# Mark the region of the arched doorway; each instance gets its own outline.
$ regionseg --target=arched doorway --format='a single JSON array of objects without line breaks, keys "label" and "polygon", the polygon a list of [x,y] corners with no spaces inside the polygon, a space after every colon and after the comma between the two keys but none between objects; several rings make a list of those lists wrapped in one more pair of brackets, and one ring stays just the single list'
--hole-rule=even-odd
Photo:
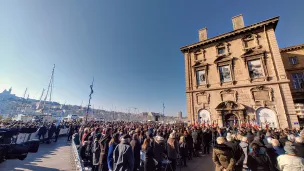
[{"label": "arched doorway", "polygon": [[209,124],[211,124],[210,113],[210,112],[204,109],[202,110],[200,110],[198,114],[198,119],[199,123],[204,123],[204,120],[206,124],[207,123],[209,122]]},{"label": "arched doorway", "polygon": [[257,121],[258,121],[260,126],[263,126],[261,127],[265,128],[267,123],[270,126],[268,127],[277,128],[279,127],[276,114],[273,110],[266,108],[262,107],[264,108],[260,108],[256,111]]},{"label": "arched doorway", "polygon": [[229,127],[233,127],[235,122],[236,122],[236,125],[238,123],[238,119],[236,115],[232,114],[226,114],[224,117],[224,126]]}]

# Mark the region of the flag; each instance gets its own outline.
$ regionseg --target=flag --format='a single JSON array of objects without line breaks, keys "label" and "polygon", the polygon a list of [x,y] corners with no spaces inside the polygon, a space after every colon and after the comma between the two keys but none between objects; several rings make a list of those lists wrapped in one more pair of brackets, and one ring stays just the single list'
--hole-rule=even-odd
[{"label": "flag", "polygon": [[235,128],[237,124],[236,122],[236,118],[234,116],[234,124]]},{"label": "flag", "polygon": [[202,124],[202,127],[205,127],[205,119]]},{"label": "flag", "polygon": [[212,125],[213,128],[215,125],[213,120]]}]

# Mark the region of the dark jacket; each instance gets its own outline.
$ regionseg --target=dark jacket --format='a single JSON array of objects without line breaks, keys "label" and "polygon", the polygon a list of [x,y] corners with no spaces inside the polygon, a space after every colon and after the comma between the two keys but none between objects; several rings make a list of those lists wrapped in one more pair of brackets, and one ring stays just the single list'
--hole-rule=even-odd
[{"label": "dark jacket", "polygon": [[100,162],[99,162],[101,166],[100,167],[104,169],[102,170],[108,170],[108,165],[107,160],[109,148],[109,143],[111,140],[111,136],[109,135],[107,135],[101,139],[100,146],[101,150],[100,153]]},{"label": "dark jacket", "polygon": [[141,145],[138,139],[133,139],[130,144],[131,145],[134,156],[134,166],[135,168],[139,168],[140,164],[140,155]]},{"label": "dark jacket", "polygon": [[[235,161],[235,167],[237,167],[241,169],[242,171],[243,165],[243,157],[242,159],[243,153],[244,153],[242,148],[236,143],[232,142],[226,142],[226,146],[227,144],[232,150],[233,157]],[[238,168],[237,170],[239,170]]]},{"label": "dark jacket", "polygon": [[299,158],[300,157],[304,158],[304,143],[296,143],[294,145],[296,150],[296,154]]},{"label": "dark jacket", "polygon": [[214,146],[212,159],[216,166],[216,171],[221,171],[225,168],[228,171],[232,171],[235,163],[235,161],[231,152],[232,150],[230,147],[225,144],[217,144]]},{"label": "dark jacket", "polygon": [[174,142],[174,147],[172,147],[168,144],[170,143],[167,143],[167,149],[168,157],[171,159],[176,159],[178,157],[179,151],[179,146],[177,141]]},{"label": "dark jacket", "polygon": [[166,145],[164,140],[160,140],[162,141],[155,141],[153,150],[154,154],[154,158],[159,162],[161,162],[161,161],[163,158],[163,154],[165,154],[166,150]]},{"label": "dark jacket", "polygon": [[274,170],[271,164],[271,162],[269,158],[264,154],[259,154],[255,155],[252,153],[251,152],[248,156],[247,164],[248,168],[252,170],[253,171],[272,171]]},{"label": "dark jacket", "polygon": [[150,145],[144,152],[145,152],[145,158],[144,167],[144,171],[154,171],[156,167],[153,159],[154,159],[153,149]]},{"label": "dark jacket", "polygon": [[114,171],[132,171],[134,167],[134,156],[132,151],[132,147],[128,144],[126,140],[122,139],[120,144],[117,145],[114,151],[113,157],[114,161],[113,165]]},{"label": "dark jacket", "polygon": [[188,147],[187,143],[180,143],[179,148],[181,158],[182,157],[187,157],[188,155]]}]

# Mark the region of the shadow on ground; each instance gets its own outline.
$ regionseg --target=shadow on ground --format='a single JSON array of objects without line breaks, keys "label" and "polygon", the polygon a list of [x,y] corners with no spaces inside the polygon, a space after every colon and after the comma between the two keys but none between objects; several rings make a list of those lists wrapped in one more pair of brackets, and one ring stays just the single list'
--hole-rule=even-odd
[{"label": "shadow on ground", "polygon": [[20,160],[9,160],[5,161],[2,163],[0,163],[0,170],[7,171],[51,171],[66,170],[70,171],[73,170],[71,156],[71,152],[70,143],[66,141],[66,137],[60,137],[57,142],[57,143],[52,142],[51,144],[41,144],[37,153],[29,153],[26,159],[22,161]]}]

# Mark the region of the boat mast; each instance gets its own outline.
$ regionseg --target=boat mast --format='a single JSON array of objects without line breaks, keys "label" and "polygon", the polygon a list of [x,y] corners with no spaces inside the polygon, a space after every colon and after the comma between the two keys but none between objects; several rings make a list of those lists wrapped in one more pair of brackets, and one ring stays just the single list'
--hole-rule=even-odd
[{"label": "boat mast", "polygon": [[[47,92],[45,98],[43,102],[42,111],[41,112],[43,113],[46,101],[48,96],[50,89],[51,88],[51,92],[50,93],[51,93],[52,93],[52,88],[51,87],[52,87],[54,75],[55,63],[52,70],[52,73],[48,87]],[[52,94],[50,94],[50,101],[51,99],[51,95]]]},{"label": "boat mast", "polygon": [[37,111],[40,107],[40,106],[42,99],[45,89],[43,88],[39,101],[38,106],[37,104],[36,109]]}]

